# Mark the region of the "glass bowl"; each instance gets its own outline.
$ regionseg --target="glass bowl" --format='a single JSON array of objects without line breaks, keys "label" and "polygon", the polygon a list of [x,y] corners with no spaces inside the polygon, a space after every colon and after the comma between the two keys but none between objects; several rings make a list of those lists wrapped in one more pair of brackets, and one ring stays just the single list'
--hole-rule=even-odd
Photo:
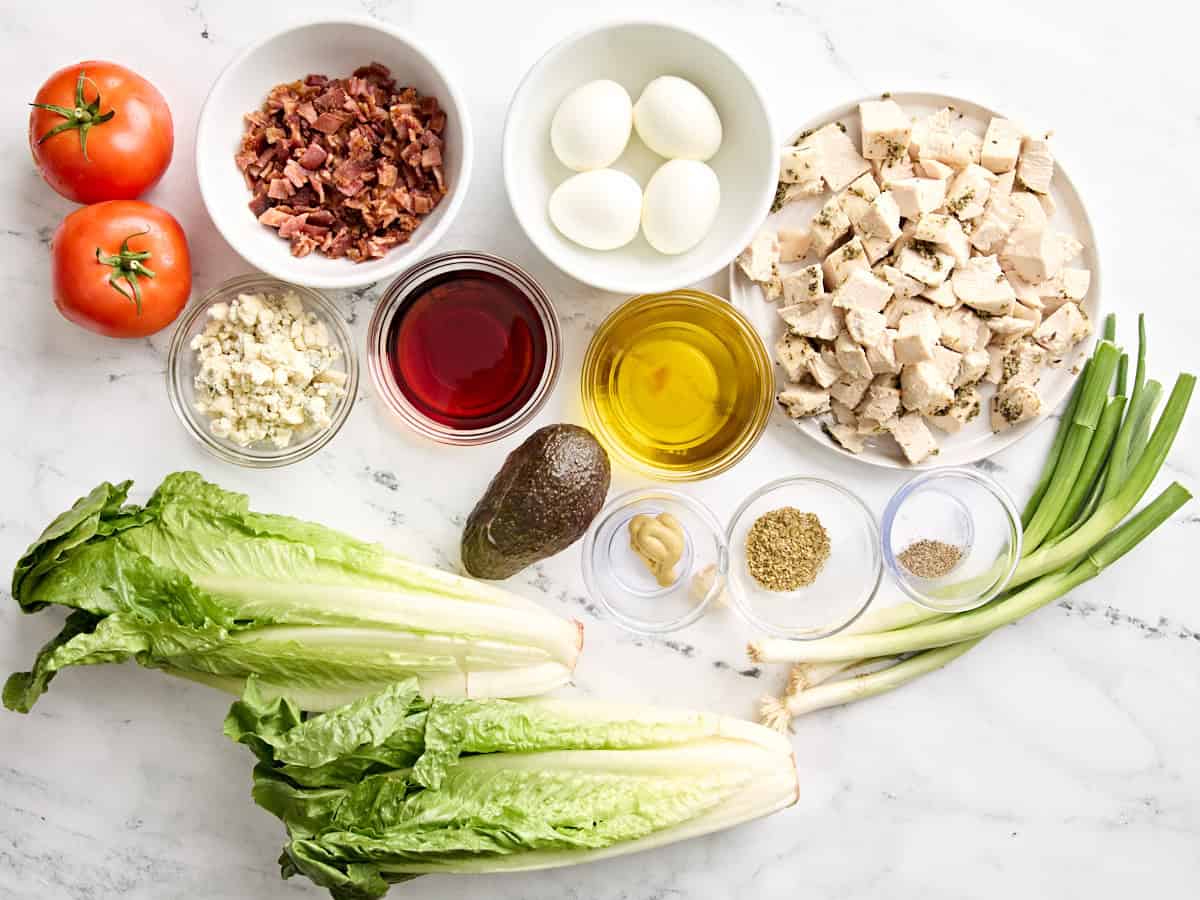
[{"label": "glass bowl", "polygon": [[[993,479],[968,467],[932,470],[907,482],[890,500],[882,516],[882,551],[889,573],[904,593],[916,603],[938,612],[957,612],[977,608],[997,596],[1007,585],[1020,560],[1023,535],[1019,512],[1011,496]],[[900,558],[907,550],[912,552],[912,572]]]},{"label": "glass bowl", "polygon": [[[170,403],[188,433],[215,456],[228,462],[255,468],[269,468],[287,465],[307,458],[329,443],[349,417],[358,391],[359,363],[344,317],[335,305],[316,291],[259,274],[249,274],[228,279],[187,308],[174,327],[168,351],[166,378]],[[265,441],[244,447],[211,433],[208,417],[196,409],[195,377],[199,369],[197,353],[190,348],[192,339],[202,332],[207,322],[207,311],[215,303],[229,301],[244,293],[278,294],[291,291],[300,297],[306,312],[313,312],[325,326],[331,339],[341,352],[340,366],[346,373],[345,393],[331,412],[331,424],[326,428],[299,434],[286,448],[276,448]]]},{"label": "glass bowl", "polygon": [[[462,251],[446,253],[431,257],[405,271],[390,284],[380,299],[369,327],[367,341],[367,364],[377,395],[390,415],[402,425],[429,439],[449,445],[470,446],[488,443],[515,433],[538,413],[552,392],[561,367],[562,343],[557,317],[549,298],[539,284],[519,266],[497,256],[479,252]],[[507,418],[486,427],[463,429],[453,427],[428,416],[408,399],[398,385],[389,360],[389,343],[394,322],[409,298],[432,281],[464,270],[502,279],[522,293],[533,307],[544,330],[546,357],[540,377],[528,399]]]},{"label": "glass bowl", "polygon": [[[870,510],[859,497],[840,485],[819,478],[796,476],[776,480],[751,493],[733,515],[726,533],[730,559],[730,595],[743,617],[755,627],[774,636],[798,640],[814,640],[834,634],[852,623],[869,606],[881,582],[882,570],[878,528]],[[749,572],[746,548],[748,531],[760,516],[784,506],[816,514],[829,538],[830,554],[810,585],[789,591],[767,590]]]},{"label": "glass bowl", "polygon": [[764,344],[751,323],[725,300],[698,290],[679,290],[633,297],[606,318],[590,342],[582,365],[581,389],[584,412],[590,429],[615,459],[648,476],[665,481],[696,481],[723,472],[743,458],[760,438],[770,416],[774,395],[774,373]]},{"label": "glass bowl", "polygon": [[[640,634],[659,634],[677,630],[698,620],[725,587],[728,561],[722,527],[706,506],[680,492],[664,489],[642,489],[622,494],[608,503],[591,525],[584,540],[582,558],[584,582],[590,594],[626,629]],[[674,570],[674,580],[667,586],[660,585],[647,566],[631,547],[629,524],[634,515],[656,516],[662,513],[672,514],[684,530],[684,551]]]}]

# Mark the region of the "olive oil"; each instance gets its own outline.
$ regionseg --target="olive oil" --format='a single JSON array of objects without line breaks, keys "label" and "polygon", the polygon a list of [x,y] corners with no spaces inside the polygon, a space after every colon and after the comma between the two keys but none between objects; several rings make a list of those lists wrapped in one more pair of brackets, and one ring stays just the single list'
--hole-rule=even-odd
[{"label": "olive oil", "polygon": [[635,297],[611,315],[598,330],[585,358],[582,387],[585,410],[596,435],[618,458],[661,477],[681,480],[705,477],[729,467],[749,449],[762,431],[771,407],[772,372],[764,346],[751,325],[725,301],[695,290]]}]

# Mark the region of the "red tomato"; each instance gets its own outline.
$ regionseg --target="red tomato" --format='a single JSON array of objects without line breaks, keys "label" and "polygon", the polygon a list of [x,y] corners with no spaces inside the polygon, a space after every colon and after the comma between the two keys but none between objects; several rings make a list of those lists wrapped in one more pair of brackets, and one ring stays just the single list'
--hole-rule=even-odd
[{"label": "red tomato", "polygon": [[54,72],[37,93],[29,121],[29,141],[34,160],[46,182],[61,195],[78,203],[137,198],[157,182],[171,161],[173,146],[172,118],[165,100],[154,86],[134,72],[111,62],[87,61]]},{"label": "red tomato", "polygon": [[100,203],[78,209],[63,219],[52,240],[53,290],[56,306],[67,319],[85,328],[110,337],[131,338],[151,335],[171,323],[187,303],[192,285],[188,245],[182,227],[168,212],[145,202],[121,200]]}]

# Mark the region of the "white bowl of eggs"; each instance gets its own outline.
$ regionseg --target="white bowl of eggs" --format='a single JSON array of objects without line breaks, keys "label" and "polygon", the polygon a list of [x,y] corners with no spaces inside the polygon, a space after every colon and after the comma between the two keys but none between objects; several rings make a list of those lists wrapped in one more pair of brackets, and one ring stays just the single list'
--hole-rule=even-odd
[{"label": "white bowl of eggs", "polygon": [[519,223],[532,242],[558,269],[600,289],[629,294],[659,292],[690,285],[720,270],[748,244],[770,210],[778,179],[778,144],[761,94],[744,70],[726,52],[700,36],[671,24],[627,22],[590,30],[564,40],[543,56],[526,75],[510,104],[503,141],[503,169],[509,199]]}]

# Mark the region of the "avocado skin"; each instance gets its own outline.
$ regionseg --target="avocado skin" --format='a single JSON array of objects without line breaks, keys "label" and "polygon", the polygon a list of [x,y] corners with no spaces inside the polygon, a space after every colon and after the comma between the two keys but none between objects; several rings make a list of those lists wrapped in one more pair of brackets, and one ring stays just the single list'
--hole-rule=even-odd
[{"label": "avocado skin", "polygon": [[468,574],[482,579],[504,579],[547,557],[558,553],[580,538],[603,506],[610,485],[611,469],[607,453],[587,429],[568,424],[557,424],[540,428],[510,454],[469,516],[462,536],[461,557]]}]

